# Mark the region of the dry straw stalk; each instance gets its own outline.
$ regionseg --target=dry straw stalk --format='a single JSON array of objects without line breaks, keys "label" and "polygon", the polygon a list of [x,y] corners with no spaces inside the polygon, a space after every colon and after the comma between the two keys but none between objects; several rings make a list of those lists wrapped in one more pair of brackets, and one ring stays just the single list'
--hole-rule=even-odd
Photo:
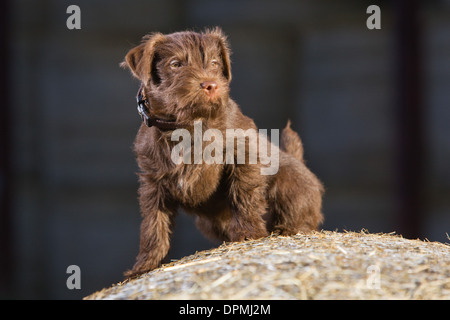
[{"label": "dry straw stalk", "polygon": [[92,294],[84,299],[450,299],[450,246],[446,244],[405,239],[391,234],[370,234],[364,231],[359,233],[351,232],[342,233],[325,231],[308,234],[299,234],[290,237],[270,236],[262,239],[235,243],[226,243],[215,249],[195,253],[131,280],[122,282]]}]

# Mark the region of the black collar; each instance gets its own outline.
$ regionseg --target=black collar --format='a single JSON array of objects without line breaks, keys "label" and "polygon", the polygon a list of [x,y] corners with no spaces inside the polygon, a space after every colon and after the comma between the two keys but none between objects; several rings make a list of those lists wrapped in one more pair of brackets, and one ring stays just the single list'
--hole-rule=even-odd
[{"label": "black collar", "polygon": [[137,101],[137,109],[140,116],[143,122],[146,126],[150,127],[154,126],[163,131],[170,130],[174,130],[179,128],[175,121],[163,120],[158,118],[154,118],[150,116],[149,109],[149,103],[145,95],[144,86],[141,86],[139,89],[136,97]]}]

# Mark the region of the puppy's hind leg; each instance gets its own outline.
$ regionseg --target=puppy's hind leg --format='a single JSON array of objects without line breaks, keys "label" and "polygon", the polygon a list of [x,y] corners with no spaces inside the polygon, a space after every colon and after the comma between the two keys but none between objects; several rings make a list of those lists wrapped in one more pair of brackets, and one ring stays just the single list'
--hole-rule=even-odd
[{"label": "puppy's hind leg", "polygon": [[273,177],[269,187],[267,196],[269,205],[269,210],[272,214],[268,228],[270,232],[283,235],[293,235],[299,232],[308,232],[317,229],[323,219],[321,208],[323,188],[319,180],[303,164],[289,156],[284,154],[280,160],[280,167],[278,173]]}]

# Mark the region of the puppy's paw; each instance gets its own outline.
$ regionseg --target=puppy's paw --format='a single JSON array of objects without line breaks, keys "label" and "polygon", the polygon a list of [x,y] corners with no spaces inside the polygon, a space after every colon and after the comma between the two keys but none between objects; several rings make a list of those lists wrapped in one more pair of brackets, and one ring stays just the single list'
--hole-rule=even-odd
[{"label": "puppy's paw", "polygon": [[255,221],[252,223],[242,223],[242,221],[234,220],[230,225],[230,227],[228,231],[229,235],[229,239],[234,242],[237,242],[247,240],[253,240],[262,238],[268,236],[269,234],[262,221]]},{"label": "puppy's paw", "polygon": [[137,266],[136,265],[130,270],[128,270],[124,272],[124,276],[126,279],[130,279],[135,278],[143,274],[151,271],[159,267],[162,264],[152,264],[146,263],[148,264]]},{"label": "puppy's paw", "polygon": [[272,232],[275,235],[286,236],[290,236],[294,235],[298,233],[298,230],[293,228],[289,228],[285,226],[275,226]]},{"label": "puppy's paw", "polygon": [[127,279],[131,279],[136,278],[142,274],[146,272],[138,272],[132,269],[130,270],[128,270],[123,273],[123,274],[126,280]]}]

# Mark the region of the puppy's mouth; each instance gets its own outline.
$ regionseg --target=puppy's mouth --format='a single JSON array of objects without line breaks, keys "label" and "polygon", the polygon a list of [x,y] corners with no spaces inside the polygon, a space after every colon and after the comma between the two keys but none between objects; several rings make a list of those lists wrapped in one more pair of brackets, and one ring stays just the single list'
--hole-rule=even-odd
[{"label": "puppy's mouth", "polygon": [[192,90],[187,93],[181,91],[177,100],[177,104],[180,108],[180,110],[189,111],[197,116],[202,113],[206,114],[210,114],[210,110],[211,111],[215,110],[225,103],[225,93],[226,91],[222,88],[218,88],[218,85],[214,82],[211,81],[211,83],[207,82],[201,84],[197,90]]},{"label": "puppy's mouth", "polygon": [[213,106],[219,104],[221,101],[221,96],[217,93],[216,93],[212,95],[208,95],[204,97],[204,100],[206,104],[209,104]]}]

